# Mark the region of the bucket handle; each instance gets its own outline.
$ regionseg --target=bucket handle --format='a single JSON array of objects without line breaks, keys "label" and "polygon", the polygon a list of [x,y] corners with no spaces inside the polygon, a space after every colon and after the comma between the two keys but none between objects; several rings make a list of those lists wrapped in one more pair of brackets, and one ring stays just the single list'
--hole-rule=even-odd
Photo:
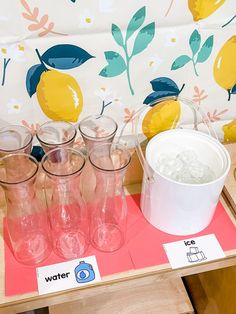
[{"label": "bucket handle", "polygon": [[[154,182],[154,178],[152,173],[150,169],[151,169],[146,160],[139,142],[138,137],[138,125],[140,114],[148,107],[146,106],[153,107],[157,105],[161,102],[167,100],[178,100],[178,99],[188,106],[192,110],[194,117],[194,129],[197,130],[197,117],[196,112],[198,112],[199,113],[203,123],[207,126],[208,132],[209,135],[213,137],[217,140],[219,140],[219,139],[215,130],[212,126],[212,124],[209,118],[203,111],[200,107],[201,106],[196,107],[196,104],[192,101],[186,98],[175,96],[166,96],[168,97],[163,97],[155,100],[147,105],[148,104],[146,104],[141,107],[134,113],[133,118],[135,122],[134,138],[135,140],[135,148],[139,159],[147,180],[151,182]],[[117,142],[119,143],[126,127],[129,121],[127,121],[122,128],[119,136]]]}]

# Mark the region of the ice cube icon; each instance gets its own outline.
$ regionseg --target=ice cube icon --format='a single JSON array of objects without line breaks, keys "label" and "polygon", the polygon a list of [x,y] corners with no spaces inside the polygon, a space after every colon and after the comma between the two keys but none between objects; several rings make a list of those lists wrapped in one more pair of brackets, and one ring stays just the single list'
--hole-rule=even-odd
[{"label": "ice cube icon", "polygon": [[204,253],[202,252],[204,251],[199,251],[199,248],[197,247],[190,247],[189,250],[190,251],[186,253],[188,260],[188,261],[192,263],[193,262],[197,262],[202,261],[206,259],[207,259]]}]

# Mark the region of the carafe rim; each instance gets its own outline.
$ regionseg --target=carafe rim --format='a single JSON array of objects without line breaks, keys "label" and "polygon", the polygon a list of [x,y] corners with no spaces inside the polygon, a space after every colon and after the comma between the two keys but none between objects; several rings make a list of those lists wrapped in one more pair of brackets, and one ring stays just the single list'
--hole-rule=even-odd
[{"label": "carafe rim", "polygon": [[[23,146],[19,148],[13,149],[6,149],[0,148],[0,152],[8,153],[13,154],[19,152],[17,151],[22,151],[28,147],[29,146],[30,146],[33,140],[33,135],[29,128],[25,126],[21,125],[14,124],[10,124],[0,128],[0,133],[8,129],[9,128],[18,127],[16,128],[21,128],[28,131],[29,133],[30,138],[28,142]],[[10,129],[9,130],[10,132]]]},{"label": "carafe rim", "polygon": [[[96,139],[97,142],[102,141],[104,141],[104,139],[112,137],[117,132],[118,126],[117,122],[112,118],[109,116],[105,115],[93,114],[94,115],[90,115],[81,120],[78,125],[78,128],[82,136],[83,136],[88,139]],[[108,134],[109,135],[99,137],[88,135],[81,130],[81,123],[92,117],[95,118],[103,117],[104,118],[108,119],[113,122],[115,127],[113,132]]]},{"label": "carafe rim", "polygon": [[36,166],[36,167],[33,173],[28,177],[26,179],[14,182],[7,182],[1,179],[1,176],[0,179],[0,183],[4,186],[11,186],[23,183],[28,181],[34,178],[37,174],[39,167],[39,165],[36,159],[36,158],[31,155],[23,153],[12,153],[14,154],[9,154],[5,156],[0,158],[0,163],[4,160],[13,157],[20,156],[24,156],[31,160]]},{"label": "carafe rim", "polygon": [[[41,167],[46,174],[52,177],[59,178],[65,178],[73,176],[77,174],[80,174],[85,164],[86,160],[84,155],[79,151],[75,149],[68,147],[56,147],[44,155],[41,161]],[[76,171],[66,174],[57,174],[52,172],[45,168],[44,163],[50,154],[58,150],[59,151],[61,150],[70,151],[80,156],[83,161],[81,165]]]},{"label": "carafe rim", "polygon": [[97,146],[93,149],[90,152],[89,156],[89,160],[92,166],[98,170],[101,171],[109,173],[110,171],[110,173],[114,172],[118,172],[124,169],[130,164],[131,160],[131,155],[128,149],[123,145],[119,143],[114,143],[106,142],[108,143],[103,143],[99,145],[100,147],[103,146],[105,146],[104,147],[109,145],[110,147],[114,146],[118,146],[120,147],[127,152],[128,157],[128,161],[126,162],[124,166],[117,168],[113,169],[103,168],[105,167],[100,167],[94,163],[91,159],[91,156],[92,152],[96,150]]},{"label": "carafe rim", "polygon": [[[60,147],[64,147],[62,146],[69,144],[67,143],[73,142],[77,134],[77,132],[76,128],[72,123],[65,121],[47,121],[40,125],[39,129],[36,133],[36,137],[39,142],[48,147],[56,147],[54,146]],[[73,127],[74,134],[71,138],[67,140],[62,143],[50,143],[43,141],[39,135],[39,130],[44,126],[51,123],[56,123],[54,122],[59,122],[67,124],[69,126]]]}]

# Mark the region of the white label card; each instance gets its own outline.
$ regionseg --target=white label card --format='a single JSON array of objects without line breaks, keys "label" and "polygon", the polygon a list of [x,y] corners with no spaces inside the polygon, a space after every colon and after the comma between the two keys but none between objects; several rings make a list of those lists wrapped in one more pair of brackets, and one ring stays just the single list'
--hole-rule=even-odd
[{"label": "white label card", "polygon": [[40,267],[36,269],[37,273],[38,290],[40,295],[48,293],[55,292],[77,287],[95,283],[101,281],[101,279],[95,255],[83,258],[69,261],[52,265]]},{"label": "white label card", "polygon": [[174,269],[187,266],[192,266],[196,264],[211,261],[217,259],[224,258],[225,256],[224,252],[221,247],[217,239],[214,234],[210,234],[202,236],[169,243],[163,244],[166,253],[172,268]]}]

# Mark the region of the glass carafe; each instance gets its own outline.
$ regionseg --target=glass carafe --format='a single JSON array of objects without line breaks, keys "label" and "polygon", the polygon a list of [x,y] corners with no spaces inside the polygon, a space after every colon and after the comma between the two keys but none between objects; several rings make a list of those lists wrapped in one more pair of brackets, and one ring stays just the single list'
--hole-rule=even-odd
[{"label": "glass carafe", "polygon": [[45,153],[55,148],[60,147],[72,147],[75,140],[75,139],[77,132],[76,128],[71,123],[64,121],[48,121],[41,125],[37,131],[36,136],[43,149]]},{"label": "glass carafe", "polygon": [[92,201],[90,203],[90,239],[93,246],[100,251],[108,252],[112,252],[119,249],[124,244],[126,231],[127,207],[126,199],[123,186],[123,180],[127,167],[130,162],[131,158],[129,151],[125,147],[120,144],[104,143],[106,144],[97,145],[92,149],[89,155],[89,159],[96,175],[96,186]]},{"label": "glass carafe", "polygon": [[59,256],[65,259],[70,259],[83,257],[89,243],[89,225],[87,211],[86,207],[80,195],[79,185],[80,175],[85,163],[85,158],[80,152],[70,148],[56,148],[45,154],[41,162],[42,168],[46,174],[48,179],[48,185],[45,191],[47,203],[50,219],[55,253]]},{"label": "glass carafe", "polygon": [[[77,131],[74,125],[68,122],[64,121],[47,121],[41,125],[37,130],[36,137],[40,144],[45,154],[49,151],[58,147],[73,147]],[[38,186],[47,186],[48,183],[44,173],[41,170],[38,176]]]},{"label": "glass carafe", "polygon": [[32,156],[21,153],[7,155],[1,159],[0,185],[2,186],[5,192],[7,206],[6,221],[12,250],[15,257],[20,263],[31,265],[37,264],[49,256],[51,249],[51,238],[47,212],[38,198],[35,189],[35,180],[38,170],[38,163]]},{"label": "glass carafe", "polygon": [[[112,142],[117,130],[118,126],[117,124],[111,117],[103,115],[92,115],[85,118],[80,122],[78,127],[84,141],[86,148],[86,152],[87,156],[92,149],[97,145],[104,143]],[[95,187],[96,183],[95,176],[93,169],[87,159],[81,178],[81,189],[84,200],[87,202],[91,201]]]},{"label": "glass carafe", "polygon": [[28,128],[25,127],[20,125],[9,125],[2,128],[0,128],[0,158],[9,154],[22,152],[23,153],[30,154],[31,152],[32,146],[33,136]]}]

